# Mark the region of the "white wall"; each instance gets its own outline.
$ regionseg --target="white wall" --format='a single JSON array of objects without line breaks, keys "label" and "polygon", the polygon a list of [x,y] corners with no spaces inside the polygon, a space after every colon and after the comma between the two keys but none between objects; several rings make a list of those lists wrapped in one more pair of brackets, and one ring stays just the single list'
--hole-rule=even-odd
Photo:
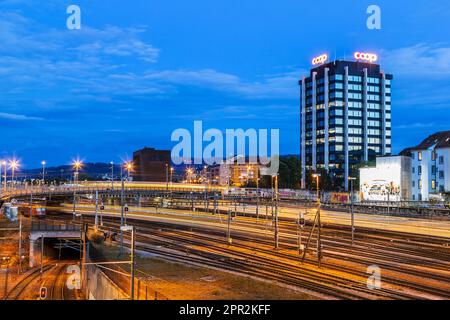
[{"label": "white wall", "polygon": [[[377,158],[377,166],[374,168],[364,168],[360,169],[360,188],[362,195],[362,199],[368,201],[395,201],[406,200],[410,193],[410,185],[403,186],[401,182],[409,181],[403,177],[406,171],[410,171],[409,161],[405,161],[405,157],[399,156],[394,156],[392,157],[383,157]],[[406,191],[402,195],[402,189]],[[392,188],[391,192],[387,191]],[[405,169],[405,165],[409,166]]]}]

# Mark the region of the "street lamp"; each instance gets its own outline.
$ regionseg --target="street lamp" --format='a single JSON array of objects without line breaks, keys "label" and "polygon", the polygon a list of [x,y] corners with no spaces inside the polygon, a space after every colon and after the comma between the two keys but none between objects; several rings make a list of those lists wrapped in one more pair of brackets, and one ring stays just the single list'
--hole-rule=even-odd
[{"label": "street lamp", "polygon": [[123,233],[122,228],[125,226],[126,222],[124,215],[125,207],[124,186],[124,182],[123,171],[124,167],[127,171],[128,177],[130,172],[133,168],[133,164],[130,160],[122,165],[121,166],[120,174],[121,180],[121,217],[120,221],[121,221],[120,242],[120,254],[123,254]]},{"label": "street lamp", "polygon": [[166,182],[166,192],[168,192],[169,188],[169,166],[166,162],[165,166]]},{"label": "street lamp", "polygon": [[45,185],[45,171],[46,161],[42,161],[41,163],[42,167],[42,184]]},{"label": "street lamp", "polygon": [[357,179],[354,177],[349,177],[348,180],[350,181],[351,185],[351,196],[350,194],[351,200],[351,239],[352,247],[354,244],[354,233],[355,229],[354,222],[354,196],[353,181]]},{"label": "street lamp", "polygon": [[173,179],[173,175],[174,169],[172,166],[170,169],[170,185],[172,188]]},{"label": "street lamp", "polygon": [[75,160],[73,163],[74,174],[73,199],[73,220],[75,220],[76,214],[76,185],[78,181],[79,170],[81,169],[83,165],[82,161],[78,160]]},{"label": "street lamp", "polygon": [[9,164],[11,171],[11,173],[12,185],[15,186],[14,177],[15,179],[15,171],[17,170],[19,166],[19,162],[16,160],[14,159],[10,161]]},{"label": "street lamp", "polygon": [[3,178],[2,171],[4,165],[5,168],[5,184],[6,182],[6,161],[1,161],[0,164],[0,192],[3,187]]},{"label": "street lamp", "polygon": [[125,167],[127,171],[127,181],[130,177],[130,173],[133,169],[133,162],[129,161],[125,163]]},{"label": "street lamp", "polygon": [[3,160],[2,163],[1,163],[4,168],[4,185],[6,189],[7,186],[7,161]]},{"label": "street lamp", "polygon": [[320,188],[319,183],[321,175],[322,174],[316,173],[311,176],[316,179],[317,195],[317,203],[318,207],[317,211],[318,231],[318,239],[317,243],[318,249],[317,247],[318,253],[318,266],[320,269],[321,265],[322,252],[321,243],[321,221],[320,217],[321,209]]},{"label": "street lamp", "polygon": [[78,160],[77,160],[73,162],[73,167],[75,171],[74,178],[74,183],[78,182],[78,177],[79,171],[82,167],[83,165],[82,161]]},{"label": "street lamp", "polygon": [[112,161],[110,162],[111,166],[111,183],[112,191],[114,191],[114,162]]},{"label": "street lamp", "polygon": [[278,174],[275,175],[271,177],[274,178],[275,182],[273,183],[274,185],[274,190],[275,210],[275,228],[274,232],[275,244],[275,248],[278,249],[279,247],[279,234],[278,215],[278,203],[279,199],[278,186]]}]

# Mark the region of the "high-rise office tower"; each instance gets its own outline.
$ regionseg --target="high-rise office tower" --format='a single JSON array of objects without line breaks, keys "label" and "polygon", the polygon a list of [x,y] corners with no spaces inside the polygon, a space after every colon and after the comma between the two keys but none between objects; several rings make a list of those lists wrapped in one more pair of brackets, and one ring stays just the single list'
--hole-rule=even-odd
[{"label": "high-rise office tower", "polygon": [[306,187],[306,175],[320,168],[327,170],[331,175],[344,178],[344,189],[348,190],[351,167],[363,162],[374,161],[377,156],[391,155],[391,81],[394,77],[381,71],[380,65],[376,64],[378,57],[374,54],[356,52],[354,55],[355,61],[348,61],[338,60],[328,63],[328,55],[323,55],[314,59],[312,68],[308,77],[304,77],[299,83],[301,88],[301,152],[302,174],[302,188]]}]

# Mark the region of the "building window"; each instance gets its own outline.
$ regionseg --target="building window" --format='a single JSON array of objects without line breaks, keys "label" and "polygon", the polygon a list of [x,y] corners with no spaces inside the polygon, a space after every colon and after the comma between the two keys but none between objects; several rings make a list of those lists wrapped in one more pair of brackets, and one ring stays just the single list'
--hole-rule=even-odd
[{"label": "building window", "polygon": [[421,161],[422,161],[422,152],[418,152],[418,160]]},{"label": "building window", "polygon": [[339,74],[336,74],[330,77],[332,78],[329,79],[334,80],[343,80],[343,75]]},{"label": "building window", "polygon": [[431,160],[434,161],[436,160],[436,152],[434,151],[432,151],[431,156]]},{"label": "building window", "polygon": [[412,187],[415,188],[415,181],[412,181]]},{"label": "building window", "polygon": [[436,190],[437,186],[436,188],[436,180],[432,180],[431,186],[433,190]]},{"label": "building window", "polygon": [[422,189],[422,181],[420,178],[418,181],[418,188],[421,189]]},{"label": "building window", "polygon": [[444,164],[444,158],[445,157],[441,156],[439,158],[439,164]]},{"label": "building window", "polygon": [[434,176],[437,172],[436,167],[435,165],[432,165],[432,173]]},{"label": "building window", "polygon": [[421,175],[422,173],[422,166],[418,166],[418,174]]},{"label": "building window", "polygon": [[444,179],[445,178],[444,171],[440,171],[439,174],[439,179]]},{"label": "building window", "polygon": [[412,167],[412,173],[415,174],[415,167]]}]

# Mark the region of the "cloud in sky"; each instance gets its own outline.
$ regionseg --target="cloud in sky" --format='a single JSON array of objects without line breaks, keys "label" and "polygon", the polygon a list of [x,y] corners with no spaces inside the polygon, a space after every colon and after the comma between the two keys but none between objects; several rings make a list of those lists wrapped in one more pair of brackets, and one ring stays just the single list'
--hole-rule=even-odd
[{"label": "cloud in sky", "polygon": [[[354,45],[382,47],[380,63],[385,71],[394,74],[393,91],[393,125],[396,129],[394,147],[408,131],[401,128],[411,123],[412,136],[421,135],[424,128],[414,124],[426,123],[422,110],[427,109],[440,113],[442,120],[434,122],[443,125],[449,117],[450,91],[450,45],[444,37],[422,25],[423,33],[400,37],[384,23],[382,34],[373,32],[368,37],[366,29],[360,31],[352,24],[352,35],[348,36],[338,20],[316,26],[314,32],[297,28],[299,19],[304,14],[303,20],[314,22],[313,16],[303,13],[308,6],[293,0],[262,6],[255,0],[242,5],[223,0],[203,6],[179,1],[178,5],[137,0],[130,4],[118,0],[108,7],[101,1],[79,0],[82,11],[82,30],[70,31],[65,28],[66,8],[68,1],[50,0],[43,2],[20,0],[7,0],[0,3],[0,120],[14,129],[23,121],[29,121],[23,130],[9,130],[1,148],[30,154],[40,152],[51,142],[53,148],[61,147],[61,158],[67,158],[64,152],[99,155],[96,150],[101,146],[108,157],[122,148],[137,148],[145,144],[157,146],[170,136],[170,130],[176,126],[188,127],[195,120],[204,120],[221,129],[234,126],[263,127],[278,126],[286,135],[286,153],[298,152],[299,141],[299,79],[308,72],[311,55],[319,49],[341,52],[351,50]],[[360,10],[349,0],[342,4],[321,3],[325,7],[336,6],[328,14],[339,15]],[[39,145],[33,150],[26,144],[35,129],[41,135],[32,141]],[[187,11],[187,7],[204,12],[202,17]],[[217,14],[217,4],[227,10],[227,14]],[[389,7],[400,10],[404,7],[390,2]],[[408,31],[398,23],[395,30]],[[245,7],[247,11],[237,10],[237,6]],[[431,123],[432,112],[427,112]],[[74,139],[74,131],[80,139]]]},{"label": "cloud in sky", "polygon": [[5,113],[1,112],[0,113],[0,119],[15,120],[21,120],[19,121],[26,120],[30,120],[37,121],[44,120],[43,118],[39,117],[35,117],[18,114]]},{"label": "cloud in sky", "polygon": [[[200,87],[246,98],[256,99],[269,98],[295,98],[297,94],[297,79],[305,70],[289,71],[282,73],[264,75],[255,80],[245,80],[234,74],[221,72],[214,69],[192,69],[158,70],[153,66],[158,60],[161,51],[139,37],[147,31],[145,27],[120,28],[115,26],[96,28],[85,26],[78,32],[63,30],[33,28],[34,22],[17,13],[5,13],[0,15],[0,40],[3,44],[0,50],[2,57],[0,61],[0,76],[6,81],[0,86],[4,94],[11,95],[34,92],[48,99],[56,96],[67,100],[76,95],[77,99],[106,99],[121,95],[156,95],[176,93],[179,86]],[[51,89],[55,87],[59,88],[57,94]]]},{"label": "cloud in sky", "polygon": [[417,78],[421,77],[444,78],[450,78],[450,45],[446,44],[439,44],[431,45],[423,43],[419,43],[411,46],[390,50],[383,50],[383,67],[397,75]]}]

